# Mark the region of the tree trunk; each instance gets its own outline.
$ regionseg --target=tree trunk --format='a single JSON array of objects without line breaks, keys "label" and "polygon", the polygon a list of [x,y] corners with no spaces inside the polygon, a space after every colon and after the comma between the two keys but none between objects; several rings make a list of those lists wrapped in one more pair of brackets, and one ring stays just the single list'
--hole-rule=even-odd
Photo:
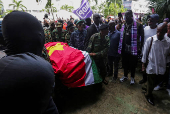
[{"label": "tree trunk", "polygon": [[53,21],[54,19],[53,10],[52,9],[52,5],[51,7],[51,13],[53,17]]}]

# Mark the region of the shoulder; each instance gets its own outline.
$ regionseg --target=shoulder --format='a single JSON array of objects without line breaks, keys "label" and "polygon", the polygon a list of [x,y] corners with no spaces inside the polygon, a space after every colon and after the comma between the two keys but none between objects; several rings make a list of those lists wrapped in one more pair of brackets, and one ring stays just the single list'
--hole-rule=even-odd
[{"label": "shoulder", "polygon": [[166,41],[170,43],[170,37],[168,37],[167,32],[164,36],[164,37],[166,40]]},{"label": "shoulder", "polygon": [[143,29],[146,30],[147,30],[151,27],[149,26],[147,26]]},{"label": "shoulder", "polygon": [[115,33],[119,35],[121,34],[121,32],[117,30]]},{"label": "shoulder", "polygon": [[78,33],[78,30],[75,30],[75,31],[71,33],[74,34]]},{"label": "shoulder", "polygon": [[87,33],[87,29],[86,31],[84,28],[83,33]]},{"label": "shoulder", "polygon": [[86,29],[89,30],[90,30],[94,27],[96,26],[93,24],[92,24]]},{"label": "shoulder", "polygon": [[96,33],[92,35],[91,37],[95,38],[93,37],[99,37],[100,35],[100,33]]},{"label": "shoulder", "polygon": [[157,40],[157,35],[154,35],[154,36],[147,38],[146,42],[151,42],[151,41],[153,37],[153,41]]},{"label": "shoulder", "polygon": [[67,33],[67,30],[62,29],[63,34],[64,33]]},{"label": "shoulder", "polygon": [[[0,58],[0,62],[1,64],[0,69],[6,69],[4,68],[11,70],[9,71],[13,72],[13,69],[11,68],[15,67],[15,71],[14,72],[18,71],[21,72],[21,71],[24,72],[25,70],[25,72],[29,71],[27,72],[31,71],[34,72],[36,68],[36,70],[40,70],[36,72],[40,72],[45,70],[52,73],[53,71],[52,67],[49,62],[48,62],[41,57],[31,53],[21,53],[23,54],[18,54],[5,57],[1,59]],[[7,66],[9,67],[4,67]],[[19,67],[16,67],[17,66]]]},{"label": "shoulder", "polygon": [[51,32],[54,33],[52,32],[57,32],[57,29],[55,29]]},{"label": "shoulder", "polygon": [[71,36],[77,34],[77,30],[73,32],[72,31]]}]

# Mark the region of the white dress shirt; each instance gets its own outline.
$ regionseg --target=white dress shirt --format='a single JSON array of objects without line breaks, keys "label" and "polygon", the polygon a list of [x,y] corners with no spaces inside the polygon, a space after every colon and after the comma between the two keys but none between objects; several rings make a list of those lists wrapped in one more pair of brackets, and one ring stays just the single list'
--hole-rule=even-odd
[{"label": "white dress shirt", "polygon": [[167,56],[169,55],[170,51],[170,43],[168,43],[166,39],[165,40],[165,36],[164,39],[160,41],[159,39],[158,41],[157,35],[154,35],[153,37],[152,35],[153,39],[152,45],[149,55],[149,56],[147,59],[149,49],[151,42],[151,37],[147,39],[145,43],[144,48],[142,60],[143,63],[146,63],[147,60],[149,60],[148,67],[147,65],[146,72],[148,74],[154,74],[158,75],[159,74],[164,75],[164,74],[166,70]]},{"label": "white dress shirt", "polygon": [[[155,29],[151,29],[150,26],[146,26],[144,29],[144,45],[146,41],[149,37],[156,35],[157,31],[157,26]],[[142,51],[143,53],[143,50],[144,46],[143,46]]]}]

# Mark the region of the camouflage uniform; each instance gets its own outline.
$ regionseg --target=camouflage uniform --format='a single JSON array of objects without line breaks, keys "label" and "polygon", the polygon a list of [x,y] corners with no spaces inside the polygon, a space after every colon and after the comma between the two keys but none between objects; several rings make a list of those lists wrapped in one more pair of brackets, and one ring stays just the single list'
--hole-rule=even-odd
[{"label": "camouflage uniform", "polygon": [[70,45],[70,41],[71,33],[68,32],[65,36],[65,42],[69,45]]},{"label": "camouflage uniform", "polygon": [[44,45],[42,52],[42,57],[50,63],[52,63],[50,61],[50,57],[49,56],[46,48],[45,47]]},{"label": "camouflage uniform", "polygon": [[62,32],[59,33],[57,30],[58,29],[54,29],[52,33],[52,41],[55,42],[65,42],[65,36],[67,31],[63,29],[62,28]]},{"label": "camouflage uniform", "polygon": [[107,74],[106,66],[107,56],[108,50],[110,45],[109,36],[106,35],[105,38],[101,38],[100,33],[95,33],[97,34],[92,35],[89,41],[89,43],[86,51],[90,53],[96,53],[96,55],[91,57],[94,59],[94,60],[98,69],[99,73],[102,77],[104,79]]},{"label": "camouflage uniform", "polygon": [[49,29],[44,29],[45,39],[45,43],[52,42],[52,31]]}]

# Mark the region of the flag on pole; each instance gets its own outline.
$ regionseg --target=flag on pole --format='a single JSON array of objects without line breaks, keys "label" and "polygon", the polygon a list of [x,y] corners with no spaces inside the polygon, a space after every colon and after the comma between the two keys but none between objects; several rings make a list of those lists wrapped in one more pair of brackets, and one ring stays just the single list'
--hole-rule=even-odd
[{"label": "flag on pole", "polygon": [[60,79],[65,86],[72,88],[86,86],[102,82],[102,78],[101,77],[98,73],[98,71],[94,61],[89,55],[87,52],[76,49],[69,46],[68,45],[67,43],[59,42],[50,42],[46,44],[45,45],[45,46],[50,57],[50,60],[55,73],[55,74],[59,74],[56,76],[59,76]]},{"label": "flag on pole", "polygon": [[84,19],[90,17],[91,17],[91,16],[93,13],[90,7],[90,5],[88,1],[89,0],[83,0],[79,8],[73,11],[73,13],[79,17],[80,19]]}]

